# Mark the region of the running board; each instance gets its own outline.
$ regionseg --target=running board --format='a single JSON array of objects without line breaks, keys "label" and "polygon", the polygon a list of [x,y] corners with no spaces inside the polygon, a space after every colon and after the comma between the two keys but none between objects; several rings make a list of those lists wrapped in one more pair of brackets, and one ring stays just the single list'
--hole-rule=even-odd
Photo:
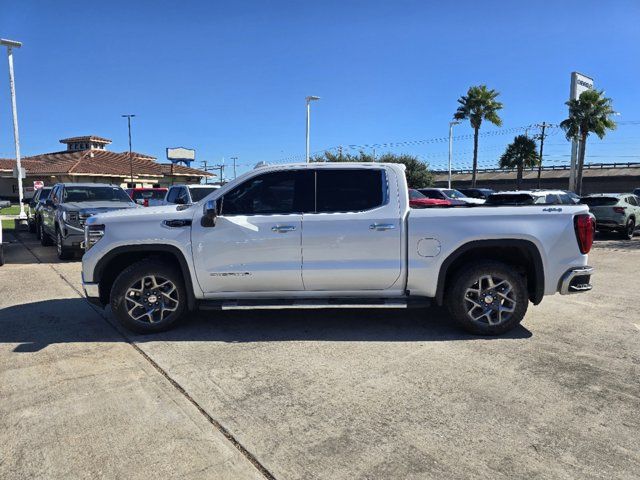
[{"label": "running board", "polygon": [[248,310],[259,309],[263,310],[282,309],[325,309],[329,308],[342,309],[403,309],[415,307],[425,307],[429,305],[428,299],[421,299],[418,301],[408,301],[405,299],[371,299],[334,298],[330,299],[242,299],[230,301],[228,300],[222,301],[208,300],[199,302],[199,308],[205,310]]}]

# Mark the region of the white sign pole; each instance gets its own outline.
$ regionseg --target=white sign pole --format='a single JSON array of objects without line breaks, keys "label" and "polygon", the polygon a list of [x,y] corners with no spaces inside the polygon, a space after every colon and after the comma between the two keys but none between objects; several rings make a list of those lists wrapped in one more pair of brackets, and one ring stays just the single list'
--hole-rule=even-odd
[{"label": "white sign pole", "polygon": [[18,124],[16,100],[14,74],[12,46],[7,46],[9,69],[9,75],[13,120],[13,124],[15,145],[18,183],[19,203],[20,210],[19,219],[27,219],[24,209],[23,198],[23,186],[21,160]]},{"label": "white sign pole", "polygon": [[[571,76],[570,99],[577,100],[584,91],[592,89],[594,84],[593,79],[577,72],[572,72]],[[572,140],[570,172],[569,181],[569,190],[575,191],[576,185],[577,163],[579,151],[579,143],[576,139]]]}]

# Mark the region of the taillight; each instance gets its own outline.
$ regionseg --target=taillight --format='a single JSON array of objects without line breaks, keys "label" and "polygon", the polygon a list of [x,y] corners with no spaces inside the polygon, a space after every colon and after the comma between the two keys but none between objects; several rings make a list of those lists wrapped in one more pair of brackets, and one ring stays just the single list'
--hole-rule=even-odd
[{"label": "taillight", "polygon": [[620,214],[624,214],[626,209],[626,207],[613,207],[613,211],[616,213]]},{"label": "taillight", "polygon": [[145,198],[143,204],[144,207],[148,207],[149,206],[149,202],[148,198]]},{"label": "taillight", "polygon": [[574,216],[574,224],[577,241],[581,254],[586,254],[590,252],[593,242],[595,227],[594,222],[591,216],[587,214]]}]

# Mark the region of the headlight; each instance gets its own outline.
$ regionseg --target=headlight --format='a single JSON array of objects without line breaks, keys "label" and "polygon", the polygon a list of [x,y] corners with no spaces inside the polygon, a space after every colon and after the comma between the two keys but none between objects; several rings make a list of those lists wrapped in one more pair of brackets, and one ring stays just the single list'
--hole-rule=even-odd
[{"label": "headlight", "polygon": [[63,221],[69,223],[74,222],[74,223],[78,221],[78,212],[70,211],[64,211],[62,215]]},{"label": "headlight", "polygon": [[90,249],[94,245],[104,236],[105,230],[105,226],[98,224],[93,224],[85,226],[85,237],[84,246],[85,250]]}]

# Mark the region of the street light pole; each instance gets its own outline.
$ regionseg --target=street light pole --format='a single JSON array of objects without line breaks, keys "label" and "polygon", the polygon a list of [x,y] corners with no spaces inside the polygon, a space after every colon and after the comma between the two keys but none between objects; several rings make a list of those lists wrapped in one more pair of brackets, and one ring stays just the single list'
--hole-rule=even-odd
[{"label": "street light pole", "polygon": [[452,137],[453,130],[453,126],[459,124],[459,121],[453,121],[449,123],[449,147],[448,170],[448,188],[451,189],[452,187],[452,165],[453,143],[453,135]]},{"label": "street light pole", "polygon": [[0,45],[7,47],[9,70],[10,93],[11,97],[14,135],[16,158],[16,162],[18,182],[18,194],[20,211],[19,216],[20,219],[27,219],[24,209],[23,198],[23,186],[20,148],[18,122],[14,75],[13,56],[13,48],[19,48],[23,45],[19,42],[5,39],[0,39]]},{"label": "street light pole", "polygon": [[306,99],[306,163],[309,163],[310,159],[310,105],[311,101],[315,101],[320,99],[320,97],[314,96],[307,96]]},{"label": "street light pole", "polygon": [[123,114],[122,117],[126,117],[128,124],[128,130],[129,152],[130,174],[130,180],[131,188],[135,188],[133,180],[133,172],[132,151],[131,128],[131,118],[137,116],[134,114]]}]

